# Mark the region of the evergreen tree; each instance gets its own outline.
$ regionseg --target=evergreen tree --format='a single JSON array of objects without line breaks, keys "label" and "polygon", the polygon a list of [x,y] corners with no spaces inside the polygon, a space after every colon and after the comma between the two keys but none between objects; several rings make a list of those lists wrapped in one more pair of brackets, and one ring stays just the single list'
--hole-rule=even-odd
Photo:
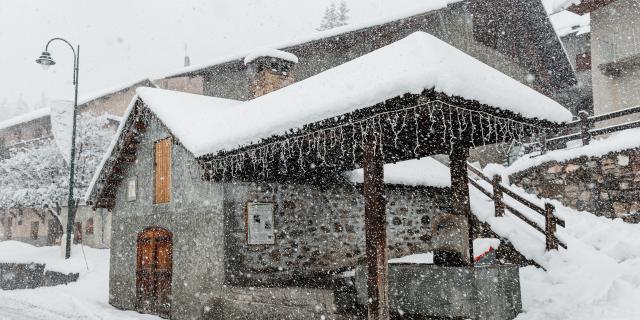
[{"label": "evergreen tree", "polygon": [[319,28],[316,29],[319,31],[328,30],[337,27],[343,26],[348,24],[348,15],[349,10],[346,5],[345,1],[341,1],[339,6],[337,9],[335,3],[331,3],[331,5],[325,9],[325,12]]}]

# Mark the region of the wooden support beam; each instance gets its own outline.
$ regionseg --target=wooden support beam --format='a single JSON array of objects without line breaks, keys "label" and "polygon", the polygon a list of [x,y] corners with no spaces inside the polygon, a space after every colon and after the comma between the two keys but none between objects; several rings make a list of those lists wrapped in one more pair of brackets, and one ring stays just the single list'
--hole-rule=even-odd
[{"label": "wooden support beam", "polygon": [[500,175],[494,175],[492,181],[494,206],[495,210],[495,215],[496,217],[500,217],[504,216],[504,212],[503,193],[501,187],[500,189],[500,184],[502,179]]},{"label": "wooden support beam", "polygon": [[365,231],[366,245],[366,250],[368,302],[368,320],[389,320],[388,287],[387,281],[388,277],[386,218],[385,207],[383,162],[380,151],[372,138],[364,147],[364,156],[363,160],[364,176]]},{"label": "wooden support beam", "polygon": [[451,191],[452,195],[451,199],[452,203],[452,214],[461,216],[466,218],[464,220],[460,219],[461,223],[459,227],[467,230],[462,241],[467,243],[468,253],[461,253],[471,266],[473,263],[473,229],[469,196],[469,191],[467,171],[467,160],[469,155],[469,151],[467,147],[459,143],[455,143],[450,154]]}]

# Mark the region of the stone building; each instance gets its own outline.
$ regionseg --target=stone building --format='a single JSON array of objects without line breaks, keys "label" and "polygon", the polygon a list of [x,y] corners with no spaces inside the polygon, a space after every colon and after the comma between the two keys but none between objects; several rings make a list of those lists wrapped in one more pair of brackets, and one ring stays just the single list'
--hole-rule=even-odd
[{"label": "stone building", "polygon": [[[583,15],[590,14],[591,24],[591,63],[593,67],[592,77],[594,108],[595,114],[600,114],[640,105],[640,98],[637,94],[637,89],[640,84],[640,26],[634,22],[640,20],[640,1],[634,0],[584,0],[573,6],[569,1],[567,10]],[[625,120],[632,120],[632,116]]]},{"label": "stone building", "polygon": [[[336,319],[358,307],[351,303],[340,304],[340,276],[375,256],[382,269],[388,257],[395,257],[444,248],[457,254],[457,262],[466,265],[474,258],[472,253],[465,149],[488,143],[504,142],[571,118],[570,113],[552,100],[428,34],[417,32],[399,41],[331,69],[287,86],[289,79],[297,74],[296,60],[283,51],[270,51],[245,60],[256,84],[244,89],[255,99],[244,101],[139,87],[103,166],[97,172],[88,197],[95,207],[112,210],[110,303],[117,307],[179,319],[200,318],[226,319],[273,318],[298,319],[323,316]],[[493,319],[512,319],[519,311],[519,286],[509,286],[508,294],[515,302],[493,313]],[[446,167],[426,156],[442,153],[453,155],[451,176]],[[375,190],[371,185],[371,157],[380,168]],[[379,150],[363,147],[379,140]],[[406,168],[399,178],[386,174]],[[458,62],[470,68],[444,68]],[[379,227],[373,241],[369,228]],[[382,144],[389,156],[382,161]],[[382,213],[372,217],[372,206]],[[364,186],[359,185],[359,174],[363,176]],[[364,173],[352,170],[364,166]],[[372,254],[372,242],[379,246]],[[517,274],[510,273],[517,284]]]}]

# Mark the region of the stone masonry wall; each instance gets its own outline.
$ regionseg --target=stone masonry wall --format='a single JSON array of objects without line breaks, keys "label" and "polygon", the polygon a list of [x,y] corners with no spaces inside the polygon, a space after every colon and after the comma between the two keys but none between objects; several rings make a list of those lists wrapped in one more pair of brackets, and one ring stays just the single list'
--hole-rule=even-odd
[{"label": "stone masonry wall", "polygon": [[561,162],[551,162],[514,174],[510,178],[511,182],[523,188],[529,193],[533,193],[546,198],[557,199],[565,205],[581,210],[589,211],[595,214],[612,218],[620,217],[630,221],[635,221],[634,217],[640,210],[640,148],[615,152],[612,152],[600,157],[581,157]]},{"label": "stone masonry wall", "polygon": [[[304,284],[311,279],[322,279],[324,274],[352,268],[363,260],[365,251],[364,226],[364,204],[361,187],[354,185],[326,187],[303,185],[265,184],[244,184],[225,187],[225,211],[227,267],[227,282],[241,284],[253,283],[265,285]],[[387,227],[389,254],[391,258],[430,250],[431,222],[435,216],[449,209],[449,189],[431,188],[387,187]],[[275,203],[274,221],[275,245],[247,245],[244,212],[246,203],[253,201]]]}]

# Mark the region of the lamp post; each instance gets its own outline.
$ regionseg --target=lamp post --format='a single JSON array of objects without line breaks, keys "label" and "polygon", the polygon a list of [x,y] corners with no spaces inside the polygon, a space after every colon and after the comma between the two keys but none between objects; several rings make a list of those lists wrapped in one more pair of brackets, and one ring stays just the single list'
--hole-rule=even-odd
[{"label": "lamp post", "polygon": [[71,237],[73,222],[73,211],[75,206],[74,199],[74,185],[75,163],[75,153],[76,125],[77,111],[78,89],[79,52],[80,52],[79,44],[76,49],[66,40],[62,38],[53,38],[47,42],[44,50],[39,58],[34,61],[39,64],[46,70],[55,63],[50,54],[48,48],[51,43],[55,41],[61,41],[67,44],[72,49],[74,61],[73,72],[73,83],[75,87],[73,113],[71,149],[70,159],[69,189],[67,206],[68,210],[67,215],[65,259],[69,258],[71,254]]}]

